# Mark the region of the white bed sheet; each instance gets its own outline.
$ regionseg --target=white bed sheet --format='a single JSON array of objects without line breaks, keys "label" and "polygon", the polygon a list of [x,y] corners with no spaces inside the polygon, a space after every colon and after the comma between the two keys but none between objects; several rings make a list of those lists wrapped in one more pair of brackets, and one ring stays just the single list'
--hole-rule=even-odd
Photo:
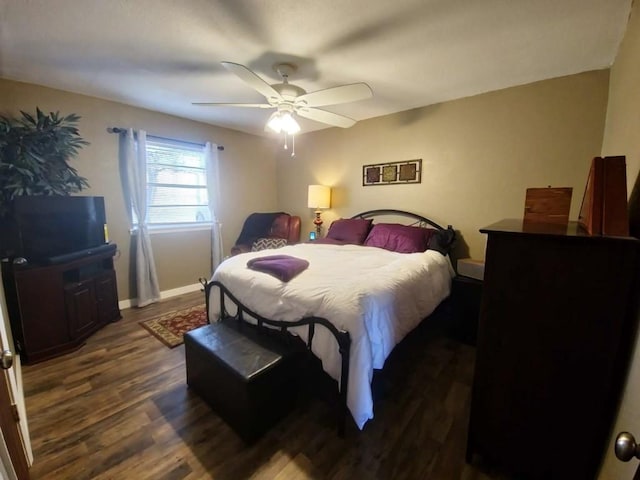
[{"label": "white bed sheet", "polygon": [[[347,405],[358,427],[362,429],[367,420],[373,418],[373,404],[371,388],[373,370],[382,368],[393,347],[438,306],[449,294],[454,271],[448,258],[435,251],[407,254],[394,253],[380,248],[349,245],[299,244],[276,249],[242,254],[226,259],[215,271],[212,279],[219,281],[245,306],[262,316],[274,320],[293,321],[310,316],[324,317],[340,329],[348,331],[351,337],[350,366],[347,399]],[[290,281],[285,283],[268,274],[254,271],[246,267],[247,261],[253,257],[284,254],[309,260],[309,267]],[[312,351],[322,361],[323,369],[336,380],[340,379],[341,359],[335,339],[324,327],[318,326],[315,330]],[[211,319],[218,318],[220,311],[218,288],[212,288],[208,313]],[[308,327],[297,327],[289,330],[306,340]],[[232,302],[224,302],[230,314],[235,314]]]}]

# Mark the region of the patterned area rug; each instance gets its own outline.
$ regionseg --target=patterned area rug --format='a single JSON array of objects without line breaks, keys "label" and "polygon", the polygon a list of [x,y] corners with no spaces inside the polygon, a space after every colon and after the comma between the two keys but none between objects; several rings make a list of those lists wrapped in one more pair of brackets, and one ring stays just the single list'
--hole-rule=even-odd
[{"label": "patterned area rug", "polygon": [[170,348],[173,348],[183,343],[183,334],[191,330],[207,324],[205,306],[201,305],[196,307],[170,312],[161,316],[148,320],[140,322],[141,325],[162,342]]}]

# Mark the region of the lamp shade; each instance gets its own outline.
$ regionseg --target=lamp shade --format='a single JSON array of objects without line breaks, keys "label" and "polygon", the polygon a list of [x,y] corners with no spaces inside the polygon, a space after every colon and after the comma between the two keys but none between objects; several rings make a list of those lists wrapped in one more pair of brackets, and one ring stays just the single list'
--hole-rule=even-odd
[{"label": "lamp shade", "polygon": [[325,209],[330,207],[331,190],[329,186],[319,185],[308,185],[308,207],[318,209]]}]

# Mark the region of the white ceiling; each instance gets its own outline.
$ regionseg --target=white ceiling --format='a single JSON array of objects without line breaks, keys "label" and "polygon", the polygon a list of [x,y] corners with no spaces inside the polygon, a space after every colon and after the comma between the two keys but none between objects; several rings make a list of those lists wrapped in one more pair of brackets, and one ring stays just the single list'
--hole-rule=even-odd
[{"label": "white ceiling", "polygon": [[[271,110],[191,106],[192,101],[259,103],[265,99],[220,65],[221,60],[246,65],[271,84],[280,81],[272,66],[283,61],[296,63],[300,69],[289,80],[308,91],[364,81],[373,89],[375,98],[325,109],[360,120],[516,85],[611,66],[626,27],[632,0],[0,0],[0,77],[8,78],[102,98],[260,135]],[[323,124],[302,119],[303,132],[326,128]]]}]

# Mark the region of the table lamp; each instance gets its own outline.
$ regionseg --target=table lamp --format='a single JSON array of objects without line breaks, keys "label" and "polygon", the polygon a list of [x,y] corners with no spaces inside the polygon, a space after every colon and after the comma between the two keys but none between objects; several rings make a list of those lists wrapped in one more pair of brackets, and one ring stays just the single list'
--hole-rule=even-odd
[{"label": "table lamp", "polygon": [[315,218],[313,222],[316,227],[316,238],[320,238],[321,228],[323,222],[321,218],[321,209],[326,209],[330,207],[331,190],[329,186],[319,185],[308,185],[308,207],[315,209]]}]

